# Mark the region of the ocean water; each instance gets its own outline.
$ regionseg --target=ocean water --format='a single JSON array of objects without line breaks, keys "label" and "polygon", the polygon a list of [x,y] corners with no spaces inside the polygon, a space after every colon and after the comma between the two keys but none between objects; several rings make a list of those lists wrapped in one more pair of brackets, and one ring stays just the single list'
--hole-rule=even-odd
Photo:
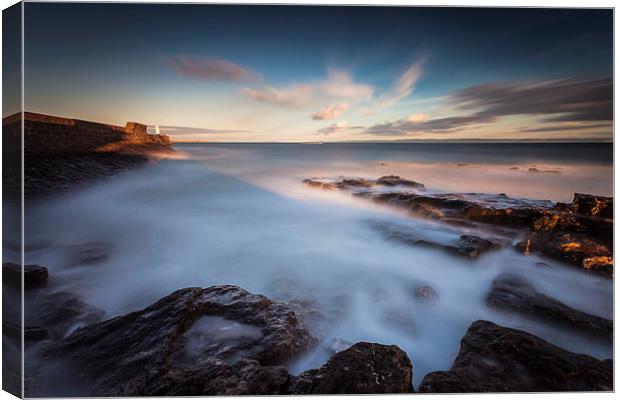
[{"label": "ocean water", "polygon": [[[398,345],[411,356],[416,386],[429,371],[448,369],[458,351],[461,338],[472,321],[483,319],[528,331],[564,348],[604,359],[613,356],[611,343],[536,320],[489,308],[484,301],[493,279],[503,271],[523,275],[541,291],[575,308],[610,319],[613,313],[613,281],[536,255],[522,256],[509,247],[471,260],[453,257],[440,250],[408,246],[387,240],[371,226],[376,222],[401,225],[435,240],[448,240],[464,233],[493,234],[489,232],[471,232],[407,215],[403,211],[353,198],[350,194],[312,189],[302,184],[303,178],[346,176],[373,178],[393,174],[424,183],[431,190],[439,192],[480,192],[532,199],[570,202],[574,192],[613,195],[613,155],[612,144],[177,144],[178,156],[42,202],[26,205],[26,239],[33,249],[26,254],[26,261],[50,268],[50,289],[77,292],[84,300],[105,310],[108,318],[139,309],[182,287],[233,284],[273,298],[307,300],[332,321],[312,328],[323,342],[288,365],[293,374],[321,365],[329,356],[331,343],[366,341]],[[109,257],[97,264],[67,266],[66,247],[93,241],[104,241],[113,245]],[[422,303],[412,295],[416,287],[429,285],[438,293],[435,302]],[[546,269],[535,266],[538,260],[550,264]]]}]

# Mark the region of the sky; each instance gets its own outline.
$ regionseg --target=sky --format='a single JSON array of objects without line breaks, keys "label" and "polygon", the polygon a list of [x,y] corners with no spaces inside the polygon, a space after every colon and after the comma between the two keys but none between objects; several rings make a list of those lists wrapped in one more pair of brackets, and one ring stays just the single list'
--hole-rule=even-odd
[{"label": "sky", "polygon": [[613,111],[613,15],[610,9],[551,9],[293,6],[25,3],[25,109],[30,111],[123,125],[129,120],[154,126],[177,141],[308,142],[394,140],[532,140],[611,140]]}]

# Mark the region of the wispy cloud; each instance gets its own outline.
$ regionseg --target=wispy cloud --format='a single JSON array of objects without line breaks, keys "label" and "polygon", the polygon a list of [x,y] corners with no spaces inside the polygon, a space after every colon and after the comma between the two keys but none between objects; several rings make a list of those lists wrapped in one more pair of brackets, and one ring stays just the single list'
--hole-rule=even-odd
[{"label": "wispy cloud", "polygon": [[282,107],[295,108],[303,108],[328,103],[357,103],[371,99],[375,89],[370,85],[355,82],[347,72],[339,70],[329,69],[326,79],[319,81],[282,87],[277,87],[266,85],[260,86],[256,88],[245,88],[244,91],[249,97],[257,101],[269,103]]},{"label": "wispy cloud", "polygon": [[213,81],[227,81],[238,82],[259,80],[260,76],[256,73],[240,65],[230,61],[214,58],[199,58],[184,56],[177,56],[168,60],[169,64],[179,75]]},{"label": "wispy cloud", "polygon": [[422,76],[423,70],[427,57],[422,57],[411,65],[397,78],[389,89],[375,101],[367,107],[362,110],[362,115],[370,116],[375,114],[379,111],[393,106],[404,99],[410,96],[413,92],[417,83]]},{"label": "wispy cloud", "polygon": [[340,122],[333,123],[324,128],[318,130],[318,133],[323,134],[331,134],[343,131],[347,129],[348,125],[346,121],[338,121]]},{"label": "wispy cloud", "polygon": [[319,111],[312,114],[311,117],[314,120],[325,120],[335,118],[341,116],[343,112],[348,109],[348,104],[344,103],[338,104],[333,104],[326,107]]},{"label": "wispy cloud", "polygon": [[245,94],[256,101],[268,103],[288,108],[303,108],[309,104],[314,94],[314,88],[309,85],[298,85],[284,88],[276,88],[269,86],[265,86],[258,88],[244,88],[243,90]]},{"label": "wispy cloud", "polygon": [[[448,96],[448,103],[457,110],[469,111],[469,114],[432,119],[416,120],[409,118],[373,125],[364,132],[380,135],[404,135],[423,132],[432,133],[450,133],[475,125],[495,122],[498,118],[520,115],[528,115],[539,119],[538,123],[560,122],[583,123],[591,123],[580,128],[592,128],[597,120],[602,126],[611,122],[613,115],[613,84],[611,79],[591,79],[573,76],[554,80],[519,83],[495,83],[472,86],[455,92]],[[544,126],[533,128],[528,132],[541,132],[580,129],[575,127],[564,127],[557,125],[553,127]]]}]

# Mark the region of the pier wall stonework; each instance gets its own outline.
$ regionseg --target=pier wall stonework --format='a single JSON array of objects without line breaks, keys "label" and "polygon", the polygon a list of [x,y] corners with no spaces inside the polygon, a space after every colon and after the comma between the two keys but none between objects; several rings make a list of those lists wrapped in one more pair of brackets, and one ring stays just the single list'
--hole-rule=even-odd
[{"label": "pier wall stonework", "polygon": [[[128,143],[142,145],[157,145],[170,146],[171,142],[167,135],[152,135],[147,133],[147,125],[135,122],[128,122],[125,127],[68,118],[25,112],[23,116],[24,120],[24,155],[39,157],[58,157],[85,154],[101,151],[112,144],[119,143]],[[18,140],[21,130],[21,114],[14,114],[3,119],[3,128],[5,139]]]}]

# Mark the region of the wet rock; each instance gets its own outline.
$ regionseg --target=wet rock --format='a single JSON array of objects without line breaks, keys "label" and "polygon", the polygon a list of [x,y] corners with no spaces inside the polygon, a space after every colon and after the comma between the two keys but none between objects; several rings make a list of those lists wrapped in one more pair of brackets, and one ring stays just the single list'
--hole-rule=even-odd
[{"label": "wet rock", "polygon": [[231,365],[221,360],[214,359],[190,367],[168,370],[162,375],[148,379],[143,386],[149,390],[142,392],[131,389],[127,392],[135,396],[178,396],[255,395],[282,395],[287,394],[291,378],[285,368],[281,366],[264,366],[253,360],[243,359]]},{"label": "wet rock", "polygon": [[[49,274],[47,268],[36,265],[26,265],[23,267],[24,287],[26,289],[32,289],[46,286]],[[3,269],[2,273],[3,279],[3,283],[10,286],[21,290],[22,268],[21,264],[7,263],[3,263]]]},{"label": "wet rock", "polygon": [[501,247],[499,241],[494,241],[476,236],[470,235],[462,235],[457,239],[450,241],[441,242],[434,240],[429,236],[423,236],[423,234],[408,227],[395,224],[384,223],[379,221],[370,221],[371,227],[380,232],[387,240],[391,240],[413,246],[420,246],[441,249],[451,254],[468,258],[475,258],[484,253]]},{"label": "wet rock", "polygon": [[528,315],[563,324],[570,327],[586,331],[606,338],[610,340],[613,338],[613,321],[593,315],[572,308],[559,301],[537,291],[535,287],[523,278],[513,274],[505,273],[500,275],[493,281],[491,290],[487,297],[487,304],[493,306],[515,311]]},{"label": "wet rock", "polygon": [[613,219],[613,197],[597,196],[588,194],[576,193],[575,192],[573,201],[571,205],[571,210],[575,213],[590,216],[603,217],[601,218]]},{"label": "wet rock", "polygon": [[344,351],[351,347],[354,343],[351,342],[341,338],[334,338],[325,345],[326,349],[331,352],[333,353],[337,353],[343,351]]},{"label": "wet rock", "polygon": [[381,321],[386,325],[396,330],[407,333],[412,335],[416,333],[416,325],[414,320],[410,313],[402,310],[389,310],[382,313],[381,317]]},{"label": "wet rock", "polygon": [[541,268],[545,268],[549,267],[549,264],[544,262],[537,262],[536,261],[535,266]]},{"label": "wet rock", "polygon": [[425,376],[419,388],[419,392],[436,393],[480,392],[533,392],[568,391],[613,391],[613,362],[609,360],[602,361],[586,355],[573,353],[553,345],[535,336],[522,331],[503,327],[487,321],[476,321],[471,325],[462,339],[459,352],[450,370],[431,372]]},{"label": "wet rock", "polygon": [[111,243],[100,241],[94,241],[75,246],[71,246],[67,251],[67,262],[69,266],[82,265],[87,265],[99,263],[106,260],[111,254],[113,247]]},{"label": "wet rock", "polygon": [[68,292],[58,292],[43,297],[38,307],[40,314],[39,318],[42,324],[48,331],[50,336],[57,339],[62,338],[66,335],[79,328],[101,320],[106,313],[102,310],[83,301],[73,294]]},{"label": "wet rock", "polygon": [[372,343],[360,342],[343,351],[332,356],[321,368],[307,371],[294,379],[291,389],[291,394],[373,394],[396,393],[413,393],[412,378],[412,364],[405,352],[393,345],[389,346]]},{"label": "wet rock", "polygon": [[[23,330],[24,341],[31,342],[39,341],[44,339],[48,337],[48,332],[45,328],[30,326],[26,326]],[[8,321],[4,320],[2,323],[2,329],[3,335],[5,335],[16,341],[21,341],[22,333],[21,326],[12,323]]]},{"label": "wet rock", "polygon": [[376,180],[374,184],[385,186],[404,186],[416,188],[425,188],[424,184],[406,179],[399,176],[393,175],[389,175],[387,176],[383,176]]},{"label": "wet rock", "polygon": [[[282,374],[276,370],[259,368],[286,362],[315,343],[304,324],[298,320],[294,312],[282,302],[274,302],[263,296],[251,294],[238,287],[226,285],[206,288],[189,288],[178,290],[146,308],[126,315],[83,327],[61,341],[49,347],[44,353],[45,359],[65,362],[77,371],[80,380],[88,383],[89,395],[108,396],[160,395],[164,394],[189,395],[205,390],[204,394],[225,394],[233,386],[236,378],[243,377],[238,383],[248,385],[249,390],[259,384],[261,375]],[[202,390],[200,384],[219,377],[230,383],[219,389],[214,385]],[[274,388],[272,394],[280,394]]]},{"label": "wet rock", "polygon": [[611,247],[603,242],[596,239],[591,235],[580,233],[560,232],[534,232],[528,235],[523,241],[516,244],[516,250],[527,255],[535,251],[540,252],[550,257],[582,268],[585,270],[591,270],[609,276],[613,276],[613,259]]},{"label": "wet rock", "polygon": [[370,188],[374,186],[386,186],[390,187],[395,186],[403,186],[413,188],[424,188],[424,184],[413,181],[394,175],[387,175],[374,180],[362,178],[352,178],[330,179],[317,178],[305,179],[303,181],[307,186],[329,190],[338,189],[366,188]]},{"label": "wet rock", "polygon": [[437,297],[437,292],[430,286],[426,285],[419,287],[415,288],[414,292],[414,296],[418,299],[424,303],[429,303],[435,301]]}]

